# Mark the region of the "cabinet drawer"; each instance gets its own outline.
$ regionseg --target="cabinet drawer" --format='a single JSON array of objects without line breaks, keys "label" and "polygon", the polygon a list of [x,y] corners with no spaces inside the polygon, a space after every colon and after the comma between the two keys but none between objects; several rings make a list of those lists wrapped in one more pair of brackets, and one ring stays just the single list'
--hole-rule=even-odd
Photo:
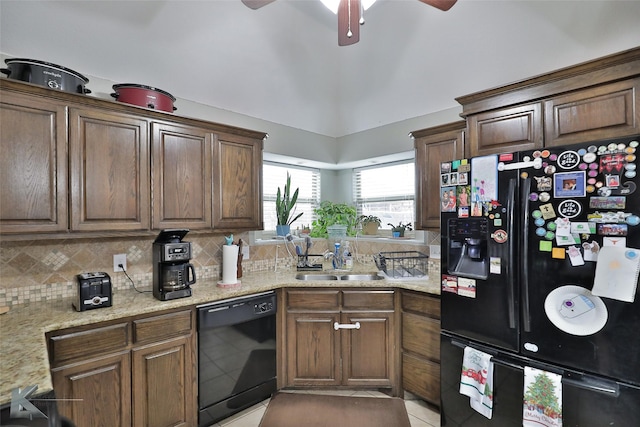
[{"label": "cabinet drawer", "polygon": [[403,388],[412,393],[435,405],[440,406],[440,365],[436,363],[408,354],[403,354]]},{"label": "cabinet drawer", "polygon": [[335,311],[339,309],[339,302],[340,290],[320,289],[317,290],[287,290],[287,309],[292,310],[319,311]]},{"label": "cabinet drawer", "polygon": [[440,361],[440,321],[409,313],[402,313],[402,346],[404,350],[416,353],[422,356],[436,361]]},{"label": "cabinet drawer", "polygon": [[76,359],[81,360],[85,360],[94,355],[103,355],[107,353],[114,352],[126,348],[129,342],[129,323],[119,323],[113,325],[75,332],[62,333],[58,335],[53,335],[49,337],[49,348],[51,361],[53,365],[59,365],[64,362],[70,362]]},{"label": "cabinet drawer", "polygon": [[410,311],[438,319],[440,319],[440,299],[422,294],[416,293],[403,292],[402,303],[402,309],[405,311]]},{"label": "cabinet drawer", "polygon": [[364,310],[368,311],[385,310],[394,310],[394,290],[343,290],[343,310]]},{"label": "cabinet drawer", "polygon": [[187,335],[191,333],[192,329],[192,314],[190,310],[161,315],[133,321],[133,331],[134,343],[138,343],[157,340],[162,340],[166,338],[181,335]]}]

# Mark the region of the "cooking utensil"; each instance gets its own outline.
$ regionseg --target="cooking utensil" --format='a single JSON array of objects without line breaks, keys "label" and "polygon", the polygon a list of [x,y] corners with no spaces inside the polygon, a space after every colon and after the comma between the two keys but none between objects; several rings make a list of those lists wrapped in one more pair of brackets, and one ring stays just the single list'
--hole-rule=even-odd
[{"label": "cooking utensil", "polygon": [[177,109],[173,104],[177,99],[169,93],[160,89],[148,86],[137,84],[126,83],[124,84],[117,84],[112,86],[115,92],[111,94],[117,101],[157,110],[168,112],[172,112]]},{"label": "cooking utensil", "polygon": [[9,58],[4,60],[8,68],[0,69],[0,71],[10,79],[18,80],[44,86],[49,88],[68,92],[86,94],[92,92],[84,86],[90,81],[85,77],[77,72],[65,67],[51,63],[39,60],[19,58]]}]

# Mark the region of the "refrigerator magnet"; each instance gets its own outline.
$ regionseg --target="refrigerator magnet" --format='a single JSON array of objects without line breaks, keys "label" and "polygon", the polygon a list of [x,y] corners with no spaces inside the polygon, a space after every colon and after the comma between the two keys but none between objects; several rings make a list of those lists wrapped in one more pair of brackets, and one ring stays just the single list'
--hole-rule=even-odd
[{"label": "refrigerator magnet", "polygon": [[442,275],[442,291],[444,292],[457,293],[457,276],[446,275]]},{"label": "refrigerator magnet", "polygon": [[626,236],[628,233],[628,224],[617,224],[597,223],[597,234],[605,236]]},{"label": "refrigerator magnet", "polygon": [[557,163],[559,167],[566,170],[568,169],[572,169],[578,165],[581,159],[578,153],[574,151],[565,151],[560,154],[557,159]]},{"label": "refrigerator magnet", "polygon": [[554,198],[584,197],[586,193],[586,189],[585,185],[586,181],[586,176],[585,171],[580,171],[576,172],[566,172],[558,173],[553,175],[554,183]]},{"label": "refrigerator magnet", "polygon": [[490,257],[490,273],[495,274],[501,274],[501,258],[497,257]]},{"label": "refrigerator magnet", "polygon": [[538,208],[541,213],[542,218],[543,218],[547,220],[552,219],[556,217],[556,214],[552,204],[548,203],[549,204],[542,205]]},{"label": "refrigerator magnet", "polygon": [[578,216],[581,212],[582,208],[580,203],[573,199],[569,199],[564,201],[559,204],[558,209],[558,213],[562,216],[566,218],[573,218]]},{"label": "refrigerator magnet", "polygon": [[626,197],[622,196],[613,196],[611,197],[591,197],[589,200],[589,207],[592,209],[625,209],[626,205]]},{"label": "refrigerator magnet", "polygon": [[472,279],[459,277],[458,280],[458,295],[467,297],[472,298],[476,298],[476,280]]}]

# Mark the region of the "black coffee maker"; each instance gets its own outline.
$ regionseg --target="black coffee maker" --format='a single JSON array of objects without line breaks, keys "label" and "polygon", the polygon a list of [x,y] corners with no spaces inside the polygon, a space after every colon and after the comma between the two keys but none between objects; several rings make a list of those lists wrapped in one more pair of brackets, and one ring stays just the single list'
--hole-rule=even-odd
[{"label": "black coffee maker", "polygon": [[189,231],[188,229],[169,229],[162,230],[153,243],[153,293],[156,298],[162,301],[192,296],[192,292],[190,286],[196,282],[196,277],[194,267],[189,261],[191,258],[191,244],[182,240]]}]

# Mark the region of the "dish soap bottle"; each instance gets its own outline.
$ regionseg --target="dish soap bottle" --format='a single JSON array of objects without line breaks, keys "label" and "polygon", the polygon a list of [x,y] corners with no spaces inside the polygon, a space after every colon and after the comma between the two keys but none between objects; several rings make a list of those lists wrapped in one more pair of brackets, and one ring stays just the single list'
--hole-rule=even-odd
[{"label": "dish soap bottle", "polygon": [[353,269],[353,260],[352,255],[350,251],[349,245],[349,241],[345,241],[344,245],[343,256],[344,269],[350,271]]},{"label": "dish soap bottle", "polygon": [[332,262],[333,264],[333,268],[337,270],[342,268],[342,255],[340,249],[341,244],[337,242],[335,244],[334,250],[334,254]]}]

